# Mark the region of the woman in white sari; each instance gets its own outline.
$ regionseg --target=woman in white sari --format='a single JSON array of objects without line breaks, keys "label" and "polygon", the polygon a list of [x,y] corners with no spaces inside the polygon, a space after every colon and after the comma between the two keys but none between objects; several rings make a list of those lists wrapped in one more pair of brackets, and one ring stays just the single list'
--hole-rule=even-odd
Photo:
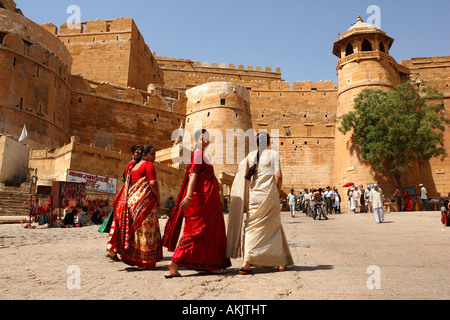
[{"label": "woman in white sari", "polygon": [[243,256],[244,261],[239,274],[252,274],[251,266],[276,267],[280,271],[284,271],[286,267],[294,264],[283,228],[281,224],[281,216],[279,198],[282,182],[282,176],[278,152],[266,149],[270,143],[270,136],[264,132],[257,135],[258,150],[252,152],[239,164],[239,168],[232,186],[229,209],[230,211],[227,232],[227,258],[235,258]]}]

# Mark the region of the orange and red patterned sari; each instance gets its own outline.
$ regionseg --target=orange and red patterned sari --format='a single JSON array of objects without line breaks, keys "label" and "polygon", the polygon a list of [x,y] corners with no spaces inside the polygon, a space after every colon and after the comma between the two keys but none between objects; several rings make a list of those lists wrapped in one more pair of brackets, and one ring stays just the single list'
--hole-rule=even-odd
[{"label": "orange and red patterned sari", "polygon": [[[114,218],[107,247],[107,250],[120,253],[121,260],[128,264],[144,268],[154,268],[157,262],[162,260],[162,249],[160,229],[157,211],[157,200],[150,187],[149,177],[145,173],[145,167],[154,165],[147,161],[140,170],[134,171],[129,170],[126,181],[119,192],[116,196],[113,204]],[[138,181],[132,184],[133,180]]]}]

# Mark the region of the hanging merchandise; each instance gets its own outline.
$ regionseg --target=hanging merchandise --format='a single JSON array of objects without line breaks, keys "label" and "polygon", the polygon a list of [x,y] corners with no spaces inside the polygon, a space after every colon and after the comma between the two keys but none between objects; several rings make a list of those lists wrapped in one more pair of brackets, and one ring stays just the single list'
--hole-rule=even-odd
[{"label": "hanging merchandise", "polygon": [[84,183],[65,182],[61,181],[56,181],[52,183],[52,208],[58,208],[79,207],[83,206],[86,202],[85,197],[86,196]]},{"label": "hanging merchandise", "polygon": [[34,221],[40,225],[47,224],[52,224],[54,220],[54,214],[51,213],[51,198],[46,199],[40,199],[31,197],[29,203],[27,204],[29,211],[29,224]]}]

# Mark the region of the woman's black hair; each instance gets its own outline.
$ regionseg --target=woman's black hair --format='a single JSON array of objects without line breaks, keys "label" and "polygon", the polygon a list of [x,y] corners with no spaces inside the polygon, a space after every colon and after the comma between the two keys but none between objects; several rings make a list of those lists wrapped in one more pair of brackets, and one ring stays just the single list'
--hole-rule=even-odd
[{"label": "woman's black hair", "polygon": [[138,144],[134,145],[133,145],[131,149],[131,153],[134,154],[134,153],[138,148],[142,148],[142,146]]},{"label": "woman's black hair", "polygon": [[260,132],[256,137],[256,142],[258,147],[258,151],[256,156],[255,163],[248,171],[245,177],[248,180],[250,180],[252,176],[256,173],[257,167],[259,163],[260,157],[263,151],[266,150],[270,143],[270,135],[266,132]]},{"label": "woman's black hair", "polygon": [[134,160],[135,161],[132,167],[132,168],[138,163],[142,160],[143,155],[145,155],[149,153],[153,147],[154,146],[143,146],[141,150],[137,156]]},{"label": "woman's black hair", "polygon": [[207,133],[207,130],[205,129],[199,129],[201,130],[197,130],[194,135],[195,141],[196,142],[202,134]]},{"label": "woman's black hair", "polygon": [[198,139],[199,139],[201,135],[207,133],[209,134],[207,130],[205,129],[199,129],[201,130],[197,130],[194,135],[195,143],[195,145]]}]

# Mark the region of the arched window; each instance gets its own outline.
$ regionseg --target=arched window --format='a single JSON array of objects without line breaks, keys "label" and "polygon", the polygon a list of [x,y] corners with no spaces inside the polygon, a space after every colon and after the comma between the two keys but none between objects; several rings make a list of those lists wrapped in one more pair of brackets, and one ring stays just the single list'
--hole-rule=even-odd
[{"label": "arched window", "polygon": [[369,40],[365,39],[362,43],[361,51],[373,51],[373,48],[371,42]]},{"label": "arched window", "polygon": [[348,56],[354,53],[353,45],[350,42],[346,47],[346,56]]},{"label": "arched window", "polygon": [[381,43],[380,41],[379,48],[380,51],[385,53],[386,52],[385,47],[382,41]]}]

